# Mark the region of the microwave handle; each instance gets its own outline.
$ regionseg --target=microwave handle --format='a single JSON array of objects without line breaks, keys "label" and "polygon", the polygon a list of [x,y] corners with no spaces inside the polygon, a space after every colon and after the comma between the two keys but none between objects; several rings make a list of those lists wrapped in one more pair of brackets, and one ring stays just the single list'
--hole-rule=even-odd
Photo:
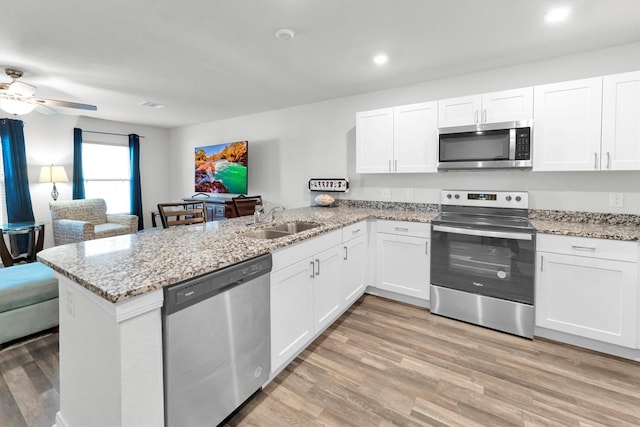
[{"label": "microwave handle", "polygon": [[529,233],[501,232],[496,231],[480,230],[468,229],[453,227],[446,226],[434,225],[432,230],[437,231],[458,234],[475,236],[499,238],[511,239],[520,240],[532,240],[533,235]]}]

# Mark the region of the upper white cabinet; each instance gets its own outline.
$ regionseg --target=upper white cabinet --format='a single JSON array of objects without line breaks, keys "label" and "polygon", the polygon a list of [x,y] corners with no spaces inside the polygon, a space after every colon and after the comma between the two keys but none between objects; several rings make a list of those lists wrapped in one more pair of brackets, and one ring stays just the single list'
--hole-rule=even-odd
[{"label": "upper white cabinet", "polygon": [[533,118],[533,87],[516,89],[448,99],[438,101],[438,126],[442,128],[477,124],[527,120]]},{"label": "upper white cabinet", "polygon": [[601,149],[601,170],[640,170],[640,72],[625,73],[605,76],[603,80],[602,140]]},{"label": "upper white cabinet", "polygon": [[437,134],[437,102],[428,102],[356,113],[356,173],[403,173],[436,172]]}]

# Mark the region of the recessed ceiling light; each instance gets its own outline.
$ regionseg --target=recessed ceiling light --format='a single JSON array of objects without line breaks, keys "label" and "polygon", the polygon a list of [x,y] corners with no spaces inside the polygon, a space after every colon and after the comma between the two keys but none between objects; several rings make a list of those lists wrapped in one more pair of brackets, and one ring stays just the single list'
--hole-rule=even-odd
[{"label": "recessed ceiling light", "polygon": [[373,59],[374,63],[378,65],[382,65],[387,63],[389,58],[386,54],[377,54]]},{"label": "recessed ceiling light", "polygon": [[554,23],[561,22],[567,19],[570,13],[570,9],[567,7],[560,7],[551,10],[547,12],[544,16],[545,22],[550,23]]},{"label": "recessed ceiling light", "polygon": [[280,29],[276,31],[275,36],[278,40],[290,40],[294,38],[295,34],[293,30],[289,29]]}]

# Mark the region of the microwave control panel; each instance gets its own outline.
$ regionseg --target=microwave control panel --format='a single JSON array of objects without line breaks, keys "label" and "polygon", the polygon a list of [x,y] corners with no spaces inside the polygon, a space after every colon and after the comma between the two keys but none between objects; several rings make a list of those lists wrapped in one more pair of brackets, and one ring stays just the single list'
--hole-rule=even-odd
[{"label": "microwave control panel", "polygon": [[308,187],[310,191],[335,192],[348,192],[349,187],[349,183],[347,179],[337,178],[317,178],[315,179],[310,179],[308,183]]},{"label": "microwave control panel", "polygon": [[528,127],[524,128],[517,128],[515,136],[515,160],[531,160],[530,139],[530,132],[531,128]]}]

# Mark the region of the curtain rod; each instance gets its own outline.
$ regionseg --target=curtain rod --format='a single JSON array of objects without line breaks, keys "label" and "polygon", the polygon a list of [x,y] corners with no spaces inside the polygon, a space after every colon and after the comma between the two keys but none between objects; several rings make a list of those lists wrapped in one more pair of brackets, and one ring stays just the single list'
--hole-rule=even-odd
[{"label": "curtain rod", "polygon": [[[86,130],[82,130],[83,133],[89,133],[98,134],[111,135],[128,137],[129,136],[128,134],[124,134],[108,132],[94,131]],[[139,138],[145,138],[145,136],[139,135]]]}]

